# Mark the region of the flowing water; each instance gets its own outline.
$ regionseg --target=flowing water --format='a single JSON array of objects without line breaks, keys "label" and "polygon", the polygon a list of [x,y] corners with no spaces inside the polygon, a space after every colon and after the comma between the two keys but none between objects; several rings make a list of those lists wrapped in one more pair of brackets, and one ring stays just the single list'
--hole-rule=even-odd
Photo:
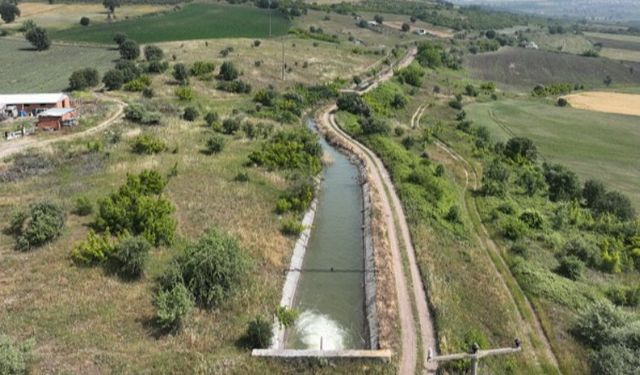
[{"label": "flowing water", "polygon": [[324,170],[314,224],[305,256],[300,280],[296,293],[295,308],[301,313],[294,327],[288,331],[287,347],[298,349],[320,349],[321,341],[323,350],[354,349],[361,349],[366,347],[368,341],[365,326],[364,295],[364,260],[362,200],[362,190],[358,180],[359,170],[346,156],[338,151],[321,138],[320,142],[325,153],[325,159],[331,160]]}]

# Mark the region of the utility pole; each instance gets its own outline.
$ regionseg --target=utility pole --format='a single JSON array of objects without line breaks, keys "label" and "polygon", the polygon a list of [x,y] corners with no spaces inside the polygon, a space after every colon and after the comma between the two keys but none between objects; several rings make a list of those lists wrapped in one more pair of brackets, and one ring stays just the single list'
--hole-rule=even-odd
[{"label": "utility pole", "polygon": [[522,349],[520,340],[516,338],[513,347],[501,348],[485,350],[479,350],[478,344],[474,343],[471,348],[469,353],[461,353],[445,355],[433,355],[433,351],[429,347],[427,361],[442,362],[469,359],[471,360],[471,375],[478,375],[479,360],[485,357],[499,355],[513,354],[521,351]]}]

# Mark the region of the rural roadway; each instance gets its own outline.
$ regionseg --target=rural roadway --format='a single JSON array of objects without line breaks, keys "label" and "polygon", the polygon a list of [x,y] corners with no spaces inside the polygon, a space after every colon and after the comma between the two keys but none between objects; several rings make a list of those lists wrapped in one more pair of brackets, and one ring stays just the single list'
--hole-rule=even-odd
[{"label": "rural roadway", "polygon": [[[479,244],[483,246],[494,255],[492,258],[495,270],[501,284],[506,291],[518,311],[518,318],[521,329],[525,334],[525,338],[535,335],[542,346],[538,352],[532,353],[540,365],[543,365],[539,355],[546,357],[546,361],[559,370],[557,359],[537,314],[531,303],[519,286],[501,255],[499,247],[491,237],[482,221],[473,197],[472,204],[467,204],[467,199],[463,195],[462,199],[467,212],[475,217],[474,223],[476,238]],[[464,157],[440,140],[435,140],[435,145],[442,150],[448,159],[455,165],[459,166],[464,175],[464,188],[476,190],[480,188],[480,180],[475,169]],[[411,128],[416,129],[426,109],[426,105],[417,108],[411,120]],[[509,284],[513,286],[523,301],[523,307],[518,305]],[[525,321],[524,315],[533,317]],[[521,309],[526,310],[524,314]],[[499,266],[494,263],[498,262]]]},{"label": "rural roadway", "polygon": [[[398,310],[401,332],[401,352],[398,373],[403,375],[416,373],[417,363],[423,363],[424,367],[418,372],[433,374],[436,370],[436,363],[426,361],[427,348],[436,348],[435,334],[432,316],[427,304],[427,299],[417,263],[416,256],[403,208],[390,177],[381,159],[369,149],[343,131],[337,123],[334,114],[337,109],[336,104],[323,109],[319,116],[322,126],[351,146],[360,155],[375,190],[380,193],[381,204],[386,225],[392,258],[392,266],[398,301]],[[393,67],[382,72],[364,89],[356,92],[363,94],[373,89],[383,82],[393,77],[395,69],[407,67],[415,58],[418,49],[414,47]],[[404,269],[404,258],[408,264]],[[406,271],[409,275],[407,280]]]},{"label": "rural roadway", "polygon": [[[68,134],[53,138],[44,140],[40,139],[36,136],[28,136],[16,140],[6,141],[2,141],[0,144],[0,160],[21,152],[31,148],[42,148],[57,142],[64,141],[68,141],[72,140],[96,133],[108,127],[121,117],[124,111],[125,103],[115,98],[109,97],[108,100],[117,104],[117,111],[99,124],[95,126],[80,132]],[[98,94],[98,97],[105,97],[101,94]]]}]

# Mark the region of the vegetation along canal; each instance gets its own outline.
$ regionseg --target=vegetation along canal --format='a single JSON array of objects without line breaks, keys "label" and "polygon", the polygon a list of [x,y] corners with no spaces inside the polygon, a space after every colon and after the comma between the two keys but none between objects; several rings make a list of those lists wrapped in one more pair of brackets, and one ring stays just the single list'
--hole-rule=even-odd
[{"label": "vegetation along canal", "polygon": [[300,280],[296,293],[295,308],[301,313],[294,326],[289,332],[287,346],[296,349],[320,349],[321,341],[323,350],[352,349],[365,348],[368,340],[365,332],[364,287],[363,201],[358,168],[345,155],[338,151],[321,138],[320,142],[325,153],[325,159],[329,160],[323,172],[323,178],[319,191],[318,205],[313,228],[306,253]]}]

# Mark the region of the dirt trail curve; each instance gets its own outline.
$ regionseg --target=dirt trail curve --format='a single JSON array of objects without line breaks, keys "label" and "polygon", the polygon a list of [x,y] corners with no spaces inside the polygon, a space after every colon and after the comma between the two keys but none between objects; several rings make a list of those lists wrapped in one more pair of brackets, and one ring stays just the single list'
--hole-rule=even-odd
[{"label": "dirt trail curve", "polygon": [[[522,312],[517,307],[520,323],[528,327],[525,330],[536,335],[543,346],[544,355],[551,364],[557,369],[559,369],[558,361],[553,351],[545,331],[535,310],[526,295],[521,291],[525,304],[524,308],[530,311],[528,315],[533,317],[533,327],[525,321]],[[453,161],[461,167],[465,178],[465,190],[471,185],[472,189],[479,189],[479,178],[477,172],[465,158],[439,140],[435,141],[436,146],[444,151]],[[476,234],[480,243],[490,251],[495,254],[503,269],[509,269],[501,255],[499,248],[480,219],[480,215],[475,204],[467,205],[466,199],[463,199],[468,212],[473,214],[478,220],[480,224],[476,226]],[[496,267],[496,272],[503,286],[507,291],[513,302],[517,306],[515,299],[504,277],[511,277],[512,284],[519,288],[517,282],[510,273],[506,276]],[[424,107],[419,107],[413,117],[411,127],[415,128],[419,125],[419,121],[424,112]],[[534,357],[538,357],[534,352]]]},{"label": "dirt trail curve", "polygon": [[[107,99],[117,104],[117,111],[101,123],[93,127],[78,133],[74,133],[50,139],[42,140],[37,139],[37,137],[26,137],[13,141],[5,141],[0,144],[0,160],[10,156],[24,151],[31,148],[42,148],[57,142],[63,141],[67,141],[79,138],[96,133],[104,129],[120,118],[124,110],[125,103],[117,99],[111,97]],[[102,97],[102,94],[97,95]]]},{"label": "dirt trail curve", "polygon": [[[404,211],[390,177],[383,164],[382,160],[366,147],[346,134],[335,121],[334,112],[338,108],[334,105],[324,109],[319,117],[325,127],[329,128],[334,133],[363,154],[366,167],[376,191],[380,192],[384,219],[386,224],[392,256],[394,278],[398,300],[398,311],[400,320],[401,336],[401,355],[398,374],[404,375],[416,373],[416,364],[420,354],[425,361],[426,367],[420,372],[435,373],[436,363],[426,363],[426,348],[435,348],[436,341],[431,313],[428,307],[425,293]],[[414,60],[417,50],[413,47],[407,55],[394,66],[380,73],[375,81],[365,89],[358,93],[362,94],[368,92],[393,76],[395,68],[402,68],[407,66]],[[408,286],[407,279],[405,275],[402,247],[406,258],[411,287]],[[419,332],[423,352],[418,354],[418,338],[415,332]],[[414,315],[413,304],[415,300],[417,319]],[[416,321],[420,323],[417,331],[416,327]]]}]

